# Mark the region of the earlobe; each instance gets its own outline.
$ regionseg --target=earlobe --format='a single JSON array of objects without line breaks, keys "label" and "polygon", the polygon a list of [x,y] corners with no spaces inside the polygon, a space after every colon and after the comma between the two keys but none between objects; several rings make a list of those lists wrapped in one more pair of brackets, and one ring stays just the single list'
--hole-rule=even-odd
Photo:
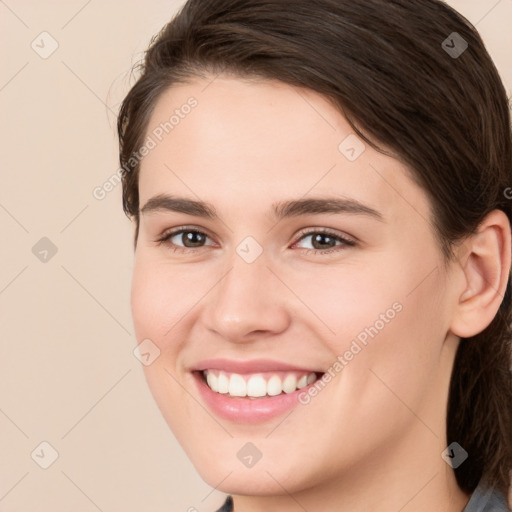
[{"label": "earlobe", "polygon": [[459,260],[460,270],[463,275],[462,286],[457,300],[451,326],[451,331],[458,336],[464,338],[472,337],[481,332],[492,322],[503,299],[510,274],[511,262],[511,230],[510,223],[505,213],[500,210],[494,210],[488,214],[479,226],[476,233],[468,238],[464,244],[464,256]]}]

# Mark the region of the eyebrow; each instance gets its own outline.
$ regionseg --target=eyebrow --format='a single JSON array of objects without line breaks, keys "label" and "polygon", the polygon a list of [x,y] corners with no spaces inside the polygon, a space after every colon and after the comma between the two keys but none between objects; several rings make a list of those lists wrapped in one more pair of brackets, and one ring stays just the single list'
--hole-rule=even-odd
[{"label": "eyebrow", "polygon": [[[370,216],[384,223],[384,216],[376,210],[354,199],[346,198],[322,197],[314,197],[312,198],[285,201],[272,204],[272,212],[274,217],[279,220],[286,218],[327,213],[332,214],[340,214],[344,213]],[[139,211],[142,215],[160,211],[171,211],[214,220],[219,218],[215,208],[208,203],[187,198],[163,194],[159,194],[149,199]]]}]

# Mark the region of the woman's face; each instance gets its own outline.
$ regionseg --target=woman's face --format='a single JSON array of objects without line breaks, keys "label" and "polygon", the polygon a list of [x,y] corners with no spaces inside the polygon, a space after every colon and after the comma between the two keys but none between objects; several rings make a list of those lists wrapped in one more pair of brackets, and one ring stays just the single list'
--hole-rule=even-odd
[{"label": "woman's face", "polygon": [[362,143],[339,112],[319,94],[276,82],[253,82],[222,76],[196,80],[170,89],[158,100],[150,120],[139,182],[141,215],[132,286],[132,309],[137,339],[148,353],[144,369],[151,390],[169,426],[206,482],[222,490],[233,493],[280,494],[332,483],[343,477],[343,483],[387,469],[398,475],[430,465],[442,465],[441,452],[445,448],[446,400],[452,360],[458,339],[449,330],[454,301],[453,280],[443,268],[442,254],[434,237],[427,196],[411,179],[404,165]]}]

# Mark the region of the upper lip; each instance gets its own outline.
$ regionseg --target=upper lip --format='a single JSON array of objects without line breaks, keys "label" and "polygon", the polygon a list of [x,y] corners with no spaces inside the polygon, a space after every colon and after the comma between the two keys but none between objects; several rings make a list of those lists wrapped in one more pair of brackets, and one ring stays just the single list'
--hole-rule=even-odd
[{"label": "upper lip", "polygon": [[236,360],[216,358],[203,360],[199,362],[191,368],[191,371],[202,371],[208,369],[215,369],[238,374],[277,371],[293,371],[316,372],[322,372],[322,370],[317,370],[280,361],[266,359],[240,360]]}]

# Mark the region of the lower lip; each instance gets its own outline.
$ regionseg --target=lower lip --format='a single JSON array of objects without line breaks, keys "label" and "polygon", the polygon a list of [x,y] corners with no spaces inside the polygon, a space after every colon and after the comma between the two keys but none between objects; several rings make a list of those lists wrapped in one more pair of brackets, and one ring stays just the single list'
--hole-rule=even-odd
[{"label": "lower lip", "polygon": [[274,396],[268,396],[259,398],[237,397],[233,397],[215,392],[205,383],[201,373],[197,372],[193,372],[193,376],[197,383],[198,388],[209,409],[217,415],[230,421],[237,423],[260,423],[283,414],[299,404],[298,397],[299,393],[306,391],[313,383],[291,393],[284,393]]}]

